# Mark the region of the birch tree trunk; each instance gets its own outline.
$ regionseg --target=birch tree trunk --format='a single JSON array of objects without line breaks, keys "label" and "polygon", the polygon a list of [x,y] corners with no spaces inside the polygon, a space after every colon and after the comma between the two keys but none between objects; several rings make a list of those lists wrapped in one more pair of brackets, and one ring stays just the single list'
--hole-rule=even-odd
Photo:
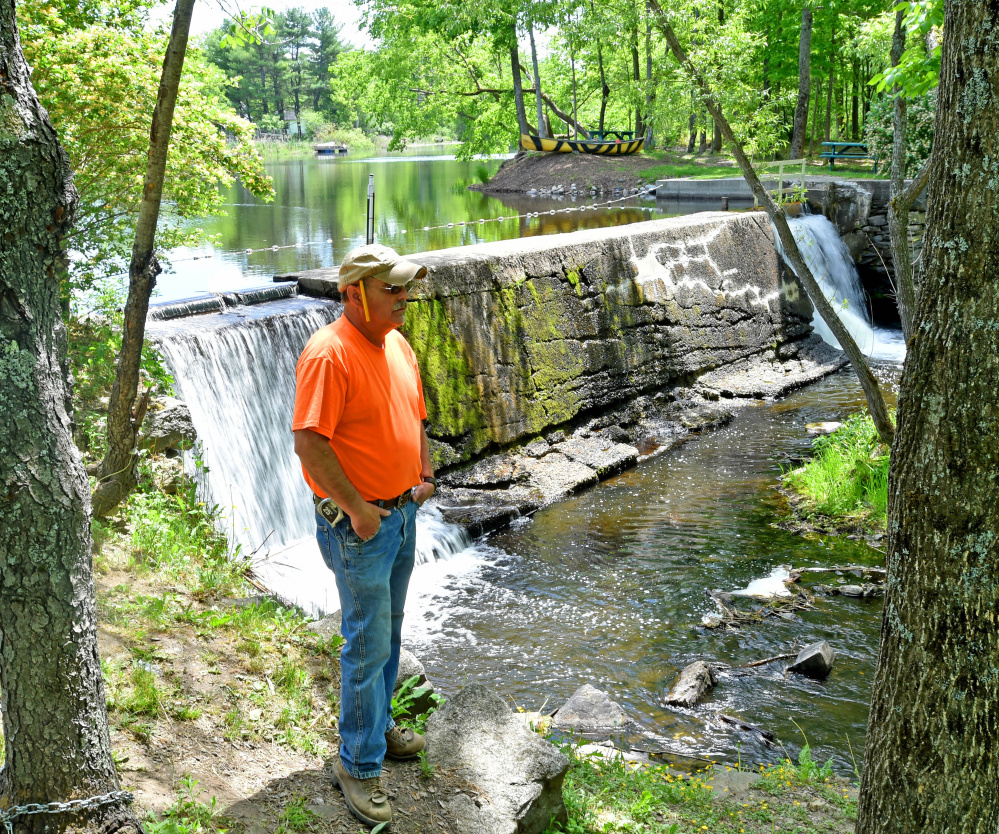
[{"label": "birch tree trunk", "polygon": [[161,268],[155,256],[155,234],[162,196],[171,128],[183,67],[194,4],[194,0],[178,0],[152,121],[149,151],[129,274],[129,289],[125,308],[123,338],[108,408],[107,427],[108,448],[100,466],[98,485],[93,494],[94,515],[104,516],[111,512],[128,494],[134,486],[138,436],[145,413],[148,398],[137,399],[141,356],[149,301]]},{"label": "birch tree trunk", "polygon": [[878,665],[875,674],[857,826],[859,834],[944,831],[954,834],[995,834],[999,825],[999,748],[995,740],[999,717],[999,494],[999,407],[995,393],[999,370],[999,232],[995,164],[999,150],[999,0],[956,2],[947,1],[928,201],[927,232],[922,256],[924,263],[898,409],[898,428],[889,477],[888,570]]},{"label": "birch tree trunk", "polygon": [[[0,808],[108,796],[120,788],[111,753],[105,697],[97,648],[95,594],[91,567],[90,502],[88,482],[70,432],[70,395],[65,358],[66,336],[60,313],[59,288],[65,256],[64,237],[73,222],[77,201],[67,158],[33,90],[19,41],[13,0],[0,0],[0,231],[0,286],[0,496],[0,682],[6,762],[0,776]],[[22,815],[13,822],[18,834],[41,832],[142,830],[119,797],[77,813]]]}]

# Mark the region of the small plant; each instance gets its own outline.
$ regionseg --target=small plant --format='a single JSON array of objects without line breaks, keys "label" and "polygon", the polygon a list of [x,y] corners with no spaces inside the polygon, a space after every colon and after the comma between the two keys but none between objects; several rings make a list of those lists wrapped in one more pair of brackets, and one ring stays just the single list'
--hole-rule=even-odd
[{"label": "small plant", "polygon": [[[392,702],[393,717],[397,720],[400,725],[413,729],[415,733],[423,734],[429,717],[443,702],[442,697],[435,693],[430,692],[430,687],[417,687],[419,677],[414,675],[403,682],[399,689],[393,697]],[[429,692],[431,701],[435,704],[427,712],[413,715],[412,710],[418,701]]]},{"label": "small plant", "polygon": [[435,770],[435,765],[428,760],[427,756],[427,752],[425,749],[420,751],[418,755],[419,763],[419,772],[420,778],[426,780],[433,777]]},{"label": "small plant", "polygon": [[220,822],[216,799],[213,795],[208,803],[201,802],[200,797],[204,792],[197,780],[188,774],[180,780],[180,787],[174,803],[163,813],[163,819],[158,821],[151,814],[146,823],[147,834],[225,834],[226,829],[218,827]]},{"label": "small plant", "polygon": [[491,180],[491,174],[487,165],[480,163],[475,167],[475,176],[479,183],[486,184]]},{"label": "small plant", "polygon": [[812,760],[810,746],[806,743],[799,752],[797,774],[799,779],[802,783],[809,784],[826,780],[832,775],[832,757],[827,761],[825,765],[820,766]]}]

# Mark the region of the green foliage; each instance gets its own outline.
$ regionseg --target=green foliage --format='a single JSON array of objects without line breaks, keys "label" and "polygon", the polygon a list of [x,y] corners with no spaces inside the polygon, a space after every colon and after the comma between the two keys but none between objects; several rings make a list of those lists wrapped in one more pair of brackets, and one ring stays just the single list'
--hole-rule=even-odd
[{"label": "green foliage", "polygon": [[[892,14],[900,10],[905,12],[904,27],[906,31],[906,47],[896,67],[888,67],[871,80],[879,92],[893,91],[897,84],[900,94],[908,98],[923,96],[939,84],[942,37],[938,37],[944,24],[944,0],[906,0],[893,7]],[[931,50],[927,46],[927,37],[932,33],[936,33],[935,44]]]},{"label": "green foliage", "polygon": [[478,164],[475,169],[475,176],[479,183],[483,184],[487,184],[491,178],[492,175],[487,165],[483,164]]},{"label": "green foliage", "polygon": [[[929,157],[931,151],[935,124],[937,94],[935,90],[907,101],[906,159],[905,177],[913,177]],[[874,97],[865,130],[865,138],[871,153],[877,157],[888,170],[892,154],[894,133],[893,112],[893,99],[888,95]]]},{"label": "green foliage", "polygon": [[430,693],[430,700],[435,704],[426,712],[413,715],[412,711],[417,701],[430,691],[429,687],[418,687],[419,676],[413,676],[404,681],[392,698],[392,707],[393,717],[402,726],[409,727],[419,734],[424,734],[427,720],[444,703],[444,699],[436,693]]},{"label": "green foliage", "polygon": [[[148,2],[88,5],[86,13],[70,0],[50,4],[29,0],[17,9],[24,54],[33,68],[32,83],[51,118],[69,158],[80,199],[75,226],[66,243],[77,255],[67,263],[72,287],[88,288],[110,275],[122,272],[130,259],[135,219],[141,198],[151,122],[166,44],[166,33],[148,31],[145,24]],[[164,194],[166,216],[161,219],[158,240],[160,249],[202,239],[201,231],[184,220],[222,211],[220,185],[230,184],[237,178],[256,195],[269,198],[272,188],[252,144],[252,125],[237,116],[225,99],[226,77],[194,46],[189,45],[173,123]]]},{"label": "green foliage", "polygon": [[834,517],[855,517],[883,526],[886,521],[889,452],[881,443],[871,418],[866,413],[852,417],[833,434],[818,438],[814,443],[815,456],[808,463],[784,476],[784,484],[803,497],[807,511]]},{"label": "green foliage", "polygon": [[216,799],[213,795],[208,803],[202,802],[200,798],[205,791],[194,777],[187,775],[180,780],[180,788],[172,805],[165,811],[161,820],[157,820],[151,812],[144,823],[147,834],[225,834],[227,829],[219,826],[223,823],[220,817]]},{"label": "green foliage", "polygon": [[[116,371],[116,365],[122,342],[124,297],[121,287],[110,283],[105,283],[94,288],[90,296],[91,312],[84,316],[71,316],[67,323],[68,343],[67,357],[74,382],[74,408],[77,427],[75,440],[81,449],[98,458],[103,456],[106,443],[106,399],[110,394]],[[171,394],[173,380],[167,371],[160,355],[152,344],[146,340],[143,345],[141,357],[141,377],[153,395]]]}]

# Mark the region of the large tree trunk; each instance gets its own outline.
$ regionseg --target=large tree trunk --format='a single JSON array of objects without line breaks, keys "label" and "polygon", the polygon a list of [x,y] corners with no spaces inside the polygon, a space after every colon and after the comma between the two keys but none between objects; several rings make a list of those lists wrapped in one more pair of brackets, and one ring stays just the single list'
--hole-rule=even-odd
[{"label": "large tree trunk", "polygon": [[794,117],[790,155],[790,159],[799,159],[803,157],[808,112],[810,101],[810,89],[811,71],[810,66],[813,14],[809,6],[804,6],[802,13],[802,19],[799,46],[799,84],[797,104]]},{"label": "large tree trunk", "polygon": [[171,127],[181,77],[194,4],[194,0],[177,0],[173,25],[165,59],[151,127],[149,152],[129,274],[129,289],[125,307],[123,338],[108,408],[107,429],[108,449],[101,463],[97,487],[93,496],[94,515],[106,516],[128,495],[135,484],[136,452],[139,432],[147,404],[146,395],[137,401],[137,396],[146,318],[150,298],[161,269],[154,251],[156,229],[162,196]]},{"label": "large tree trunk", "polygon": [[[887,216],[893,260],[897,301],[904,338],[907,342],[913,333],[912,319],[916,304],[914,279],[908,241],[908,213],[911,201],[904,205],[901,201],[905,180],[907,133],[907,115],[905,99],[896,84],[894,92],[893,127],[893,147],[891,163],[890,199]],[[905,48],[904,7],[897,11],[890,58],[892,66],[897,66]]]},{"label": "large tree trunk", "polygon": [[879,386],[856,343],[825,297],[801,254],[782,210],[778,208],[760,181],[742,147],[724,116],[713,92],[704,77],[688,58],[657,0],[649,0],[674,57],[700,90],[703,101],[711,116],[718,122],[746,180],[758,201],[765,209],[777,232],[781,245],[790,264],[816,310],[828,326],[848,357],[866,397],[873,421],[883,442],[890,443],[895,433]]},{"label": "large tree trunk", "polygon": [[999,748],[995,741],[999,717],[999,639],[999,415],[996,403],[996,381],[999,377],[999,229],[995,220],[999,207],[994,161],[999,154],[999,0],[947,1],[929,190],[927,231],[915,323],[903,376],[889,480],[888,570],[878,665],[874,678],[857,828],[857,833],[936,832],[995,834],[999,824]]},{"label": "large tree trunk", "polygon": [[[527,120],[520,74],[521,70],[519,58],[516,25],[514,23],[510,51],[513,80],[515,105],[520,135],[530,134]],[[519,136],[518,138],[518,147],[521,147]]]},{"label": "large tree trunk", "polygon": [[33,90],[19,42],[13,0],[0,0],[0,183],[0,229],[12,232],[0,236],[0,455],[0,507],[0,682],[6,762],[0,776],[0,808],[103,797],[107,800],[76,813],[19,815],[13,823],[18,832],[115,831],[140,828],[128,809],[112,761],[104,691],[96,639],[95,591],[91,569],[89,487],[70,430],[70,397],[59,296],[65,253],[63,240],[73,221],[77,199],[67,159]]},{"label": "large tree trunk", "polygon": [[528,29],[530,43],[537,110],[538,128],[540,137],[547,138],[549,134],[545,127],[545,121],[543,111],[540,79],[536,47],[533,32],[533,27],[529,22]]}]

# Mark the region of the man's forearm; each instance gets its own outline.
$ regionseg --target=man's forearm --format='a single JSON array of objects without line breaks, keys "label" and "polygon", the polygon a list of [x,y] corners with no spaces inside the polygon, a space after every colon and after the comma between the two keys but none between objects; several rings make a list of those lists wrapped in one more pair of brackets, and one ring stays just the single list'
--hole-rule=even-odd
[{"label": "man's forearm", "polygon": [[421,423],[421,446],[420,450],[421,464],[421,476],[426,477],[432,477],[434,472],[430,458],[428,440],[424,424]]},{"label": "man's forearm", "polygon": [[346,475],[336,454],[324,436],[309,429],[295,431],[295,450],[307,472],[327,496],[350,516],[355,515],[366,502]]}]

